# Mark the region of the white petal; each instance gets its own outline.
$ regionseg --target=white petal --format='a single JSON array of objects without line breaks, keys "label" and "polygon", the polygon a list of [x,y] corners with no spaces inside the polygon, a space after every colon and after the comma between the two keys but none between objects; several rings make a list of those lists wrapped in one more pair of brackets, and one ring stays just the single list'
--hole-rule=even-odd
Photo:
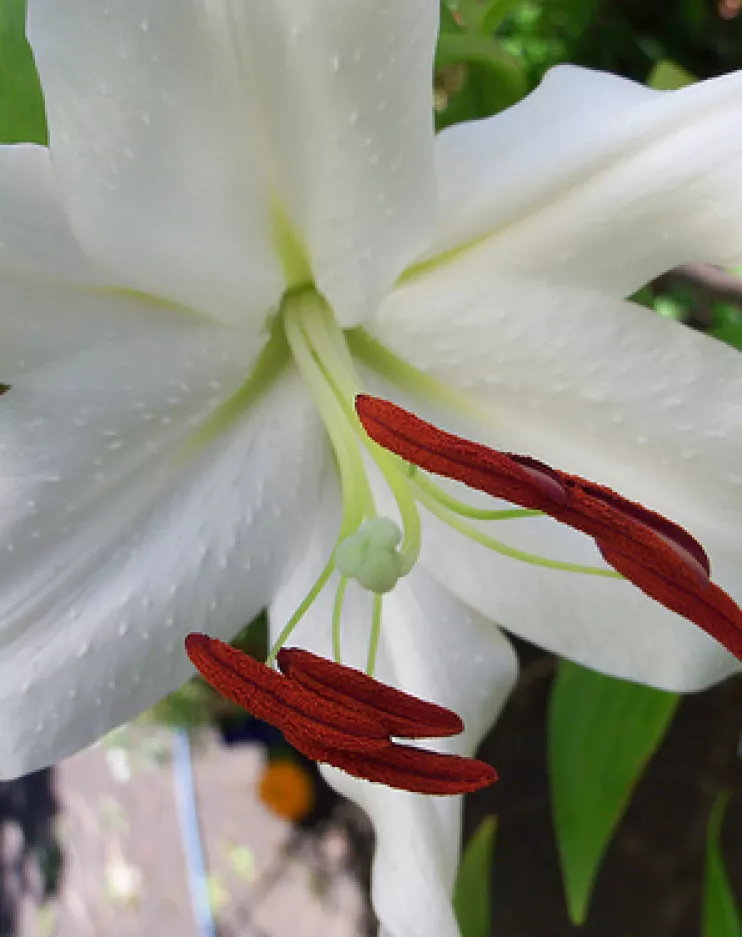
[{"label": "white petal", "polygon": [[28,144],[0,147],[0,271],[5,274],[30,276],[40,280],[97,286],[106,282],[82,252],[70,228],[58,190],[47,148]]},{"label": "white petal", "polygon": [[246,4],[233,1],[225,6],[234,13],[245,72],[260,91],[261,114],[267,128],[271,162],[278,193],[308,255],[317,285],[333,306],[341,324],[348,327],[367,317],[407,264],[424,248],[432,236],[435,205],[431,80],[439,7],[435,0],[307,0],[275,0],[271,3]]},{"label": "white petal", "polygon": [[135,339],[143,340],[170,337],[175,341],[194,324],[195,318],[179,307],[173,307],[142,295],[110,289],[74,286],[61,282],[45,282],[29,277],[7,276],[0,273],[0,382],[7,384],[15,382],[20,376],[48,362],[58,360],[88,348]]},{"label": "white petal", "polygon": [[624,297],[670,267],[697,259],[729,264],[742,262],[742,191],[735,171],[742,155],[742,73],[736,73],[673,92],[658,92],[614,76],[563,66],[550,71],[539,88],[518,105],[493,118],[448,129],[437,140],[438,179],[443,207],[438,237],[427,256],[473,244],[489,268],[518,276],[535,276],[552,281],[600,289]]},{"label": "white petal", "polygon": [[141,337],[163,330],[188,328],[194,319],[181,309],[113,288],[111,282],[84,256],[71,231],[58,192],[47,148],[28,145],[0,147],[0,344],[0,381],[7,384],[42,364],[101,343]]},{"label": "white petal", "polygon": [[[517,662],[512,648],[494,626],[450,595],[418,567],[384,599],[382,634],[375,677],[459,712],[467,728],[459,737],[424,744],[437,750],[472,755],[483,735],[494,722],[516,680]],[[459,856],[461,797],[428,797],[400,791],[350,777],[341,771],[324,766],[323,773],[331,785],[366,809],[376,829],[377,849],[373,865],[372,899],[383,933],[392,937],[459,937],[450,901]],[[304,554],[306,558],[271,608],[271,624],[274,635],[299,603],[327,557],[336,531],[332,480],[326,486],[315,537]],[[364,668],[370,627],[370,596],[351,586],[344,606],[342,640],[343,662]],[[331,657],[332,583],[297,629],[289,642]]]},{"label": "white petal", "polygon": [[205,630],[228,640],[269,601],[292,559],[294,541],[307,523],[305,503],[314,502],[324,451],[323,436],[295,377],[289,372],[251,408],[209,441],[192,437],[217,404],[241,385],[257,350],[233,331],[195,330],[181,339],[127,344],[83,354],[24,378],[0,400],[2,536],[3,564],[0,579],[0,772],[6,777],[33,770],[78,750],[179,686],[192,672],[183,649],[183,636],[190,630]]},{"label": "white petal", "polygon": [[[679,693],[700,690],[740,670],[740,662],[697,627],[654,602],[628,582],[545,569],[499,555],[457,533],[437,519],[424,514],[422,564],[453,592],[507,629],[548,650],[604,673]],[[486,533],[515,548],[545,557],[600,567],[606,567],[590,539],[547,519],[533,518],[477,525]],[[742,551],[712,554],[714,579],[742,600],[739,578]],[[493,500],[489,507],[507,507]]]},{"label": "white petal", "polygon": [[89,0],[33,0],[29,5],[30,35],[45,91],[52,153],[74,228],[86,252],[129,286],[232,321],[263,316],[282,292],[282,278],[269,242],[268,208],[254,128],[241,87],[234,87],[222,67],[228,56],[213,28],[212,14],[197,0],[112,0],[103,4]]},{"label": "white petal", "polygon": [[[470,257],[408,283],[391,295],[373,329],[377,337],[413,365],[471,396],[484,415],[481,423],[442,418],[449,427],[500,449],[530,454],[562,469],[590,478],[669,516],[699,538],[710,554],[714,579],[742,602],[742,589],[737,572],[742,555],[742,472],[742,358],[729,348],[639,307],[580,290],[497,279],[480,270]],[[454,591],[511,630],[590,665],[621,676],[685,689],[717,679],[734,666],[729,656],[677,616],[662,611],[627,586],[559,573],[542,572],[485,554],[476,562],[472,550],[453,548],[447,536],[431,546],[429,533],[423,543],[429,562]],[[569,532],[547,534],[541,521],[493,524],[492,535],[507,541],[511,528],[525,549],[556,559],[593,562],[582,553],[588,546]]]}]

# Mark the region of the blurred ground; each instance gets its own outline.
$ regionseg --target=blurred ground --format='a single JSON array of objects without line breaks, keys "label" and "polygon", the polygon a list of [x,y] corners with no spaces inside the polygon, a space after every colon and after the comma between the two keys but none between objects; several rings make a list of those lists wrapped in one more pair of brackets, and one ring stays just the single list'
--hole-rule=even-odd
[{"label": "blurred ground", "polygon": [[[723,850],[728,874],[742,906],[742,765],[738,753],[742,720],[742,680],[736,678],[709,692],[686,698],[662,747],[643,778],[601,870],[587,924],[577,929],[567,919],[552,825],[546,769],[544,725],[555,661],[518,641],[523,667],[520,684],[480,755],[498,767],[500,783],[471,797],[466,806],[466,829],[470,833],[486,814],[498,814],[498,831],[492,879],[493,934],[499,937],[698,937],[706,829],[710,809],[720,789],[733,793],[724,823]],[[102,744],[63,763],[56,771],[54,786],[61,810],[55,825],[64,858],[59,896],[40,903],[45,872],[52,890],[60,859],[46,845],[53,808],[46,776],[39,776],[28,788],[26,810],[11,786],[0,785],[0,815],[26,816],[19,822],[5,820],[1,829],[2,895],[20,908],[19,926],[14,932],[0,916],[1,937],[199,937],[190,904],[184,855],[175,804],[171,732],[151,727],[127,727]],[[269,813],[255,796],[264,756],[260,746],[223,747],[214,731],[205,730],[193,750],[196,797],[207,862],[209,892],[219,937],[359,937],[370,932],[364,886],[373,842],[359,811],[331,800],[307,830],[295,830]],[[32,852],[22,860],[22,825]]]},{"label": "blurred ground", "polygon": [[[170,759],[172,737],[167,730],[128,727],[106,742],[59,765],[54,783],[61,810],[57,831],[65,858],[60,895],[39,908],[34,899],[40,889],[32,884],[21,902],[17,934],[25,937],[197,937],[186,877],[186,867],[174,798],[173,774]],[[341,828],[330,825],[322,835],[292,834],[290,826],[267,812],[254,793],[262,762],[261,749],[249,745],[229,750],[217,742],[216,733],[205,732],[194,749],[193,760],[198,808],[208,868],[209,894],[220,937],[354,937],[362,932],[365,908],[361,888],[348,871],[349,843]],[[3,853],[12,852],[14,845],[5,837]]]}]

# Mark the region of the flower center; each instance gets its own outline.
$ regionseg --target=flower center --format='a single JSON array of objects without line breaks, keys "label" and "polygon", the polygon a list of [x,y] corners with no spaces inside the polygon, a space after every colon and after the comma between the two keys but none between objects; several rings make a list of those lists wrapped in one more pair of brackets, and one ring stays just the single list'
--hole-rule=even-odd
[{"label": "flower center", "polygon": [[[362,388],[353,355],[396,384],[413,386],[416,391],[454,403],[451,392],[398,359],[359,330],[343,333],[323,299],[312,289],[299,289],[286,294],[279,317],[290,354],[323,420],[334,454],[342,488],[342,516],[336,542],[321,573],[278,637],[266,663],[270,664],[336,571],[340,574],[332,618],[333,655],[341,661],[341,626],[343,602],[351,578],[373,595],[372,627],[367,662],[368,674],[374,671],[381,626],[382,597],[413,569],[421,550],[420,505],[469,538],[501,554],[533,564],[567,571],[614,576],[614,571],[551,560],[511,548],[480,530],[473,522],[533,516],[541,512],[529,510],[481,510],[456,499],[423,473],[369,439],[356,414],[354,403]],[[368,471],[380,477],[395,503],[397,519],[379,515]]]}]

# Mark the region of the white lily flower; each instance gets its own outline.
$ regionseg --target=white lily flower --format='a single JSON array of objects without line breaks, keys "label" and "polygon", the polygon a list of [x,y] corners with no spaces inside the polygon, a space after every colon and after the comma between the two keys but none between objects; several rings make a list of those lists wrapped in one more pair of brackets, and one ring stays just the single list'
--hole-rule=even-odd
[{"label": "white lily flower", "polygon": [[[484,522],[450,499],[452,490],[406,476],[392,457],[366,446],[351,408],[356,391],[371,388],[495,446],[525,452],[618,489],[689,528],[710,552],[716,581],[739,598],[742,367],[737,353],[621,300],[644,281],[685,260],[742,260],[742,191],[735,175],[742,149],[741,76],[734,75],[673,93],[656,93],[619,78],[559,68],[528,99],[501,116],[432,135],[430,84],[438,0],[107,0],[30,0],[31,37],[46,94],[51,147],[0,147],[0,378],[13,386],[0,400],[2,567],[0,598],[0,770],[5,778],[46,765],[83,747],[176,688],[193,673],[182,647],[186,632],[200,629],[228,640],[261,609],[269,606],[273,633],[329,657],[339,641],[344,662],[361,667],[376,657],[376,676],[460,712],[468,731],[438,747],[470,755],[509,694],[517,671],[513,651],[494,623],[605,672],[679,690],[699,688],[736,670],[736,661],[696,628],[609,575],[590,540],[541,517]],[[329,780],[368,809],[379,834],[372,895],[385,934],[400,937],[458,934],[449,899],[458,853],[460,799],[407,795],[330,771]],[[545,558],[517,562],[486,536]],[[339,577],[333,550],[343,542],[341,567],[366,587]]]}]

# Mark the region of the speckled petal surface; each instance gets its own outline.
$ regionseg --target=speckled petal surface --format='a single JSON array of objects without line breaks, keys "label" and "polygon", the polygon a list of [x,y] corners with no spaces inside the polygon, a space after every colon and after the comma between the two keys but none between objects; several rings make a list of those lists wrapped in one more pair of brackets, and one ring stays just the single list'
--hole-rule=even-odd
[{"label": "speckled petal surface", "polygon": [[254,5],[231,0],[222,5],[235,22],[231,32],[246,81],[261,89],[256,101],[266,133],[274,188],[310,262],[318,289],[328,298],[342,326],[354,325],[371,315],[381,296],[432,237],[436,205],[431,97],[431,80],[439,10],[437,0],[278,0]]},{"label": "speckled petal surface", "polygon": [[100,344],[175,330],[193,323],[195,316],[181,309],[121,289],[86,257],[76,240],[65,213],[47,148],[31,145],[0,146],[0,336],[0,383],[11,384],[21,375],[49,361],[62,359],[74,352]]},{"label": "speckled petal surface", "polygon": [[[404,268],[432,238],[436,204],[430,86],[438,16],[436,0],[353,0],[308,0],[246,5],[238,0],[160,0],[117,0],[104,4],[83,0],[30,0],[30,36],[40,71],[49,114],[50,146],[76,232],[88,253],[129,285],[229,321],[247,321],[272,309],[285,286],[303,285],[309,274],[291,259],[302,252],[309,260],[313,277],[345,326],[365,319]],[[293,238],[299,250],[285,246]]]},{"label": "speckled petal surface", "polygon": [[40,72],[48,115],[51,153],[66,208],[83,249],[118,282],[225,320],[262,325],[266,313],[280,296],[284,283],[270,237],[270,202],[254,114],[242,87],[232,81],[229,52],[214,26],[212,9],[223,5],[186,0],[108,0],[30,0],[29,36]]},{"label": "speckled petal surface", "polygon": [[[447,428],[501,449],[523,453],[608,486],[682,524],[702,542],[710,555],[714,580],[741,601],[740,581],[742,500],[742,360],[735,350],[639,307],[585,290],[497,278],[471,254],[403,285],[388,299],[374,328],[379,340],[420,369],[467,393],[480,414],[470,420],[426,411]],[[551,649],[608,673],[680,690],[696,689],[737,669],[735,660],[692,625],[649,601],[626,584],[537,569],[476,548],[434,521],[423,532],[423,563],[458,594],[505,627]],[[492,536],[553,559],[603,565],[590,541],[549,521],[537,519],[488,525]]]},{"label": "speckled petal surface", "polygon": [[683,262],[704,260],[727,265],[742,262],[742,199],[736,170],[742,155],[742,73],[737,72],[671,92],[657,92],[618,76],[563,65],[550,70],[540,86],[519,104],[492,118],[456,126],[440,134],[435,145],[442,208],[437,236],[426,257],[470,245],[493,272],[597,289],[615,296],[627,296],[654,277]]},{"label": "speckled petal surface", "polygon": [[245,379],[257,349],[240,332],[193,329],[166,340],[149,339],[86,352],[28,375],[0,400],[2,539],[4,556],[0,588],[0,774],[6,778],[40,768],[80,749],[178,687],[193,673],[182,646],[189,630],[203,630],[229,640],[271,599],[292,562],[308,520],[303,503],[314,500],[324,456],[324,438],[291,370],[285,373],[249,412],[236,418],[211,440],[192,436],[212,411]]}]

